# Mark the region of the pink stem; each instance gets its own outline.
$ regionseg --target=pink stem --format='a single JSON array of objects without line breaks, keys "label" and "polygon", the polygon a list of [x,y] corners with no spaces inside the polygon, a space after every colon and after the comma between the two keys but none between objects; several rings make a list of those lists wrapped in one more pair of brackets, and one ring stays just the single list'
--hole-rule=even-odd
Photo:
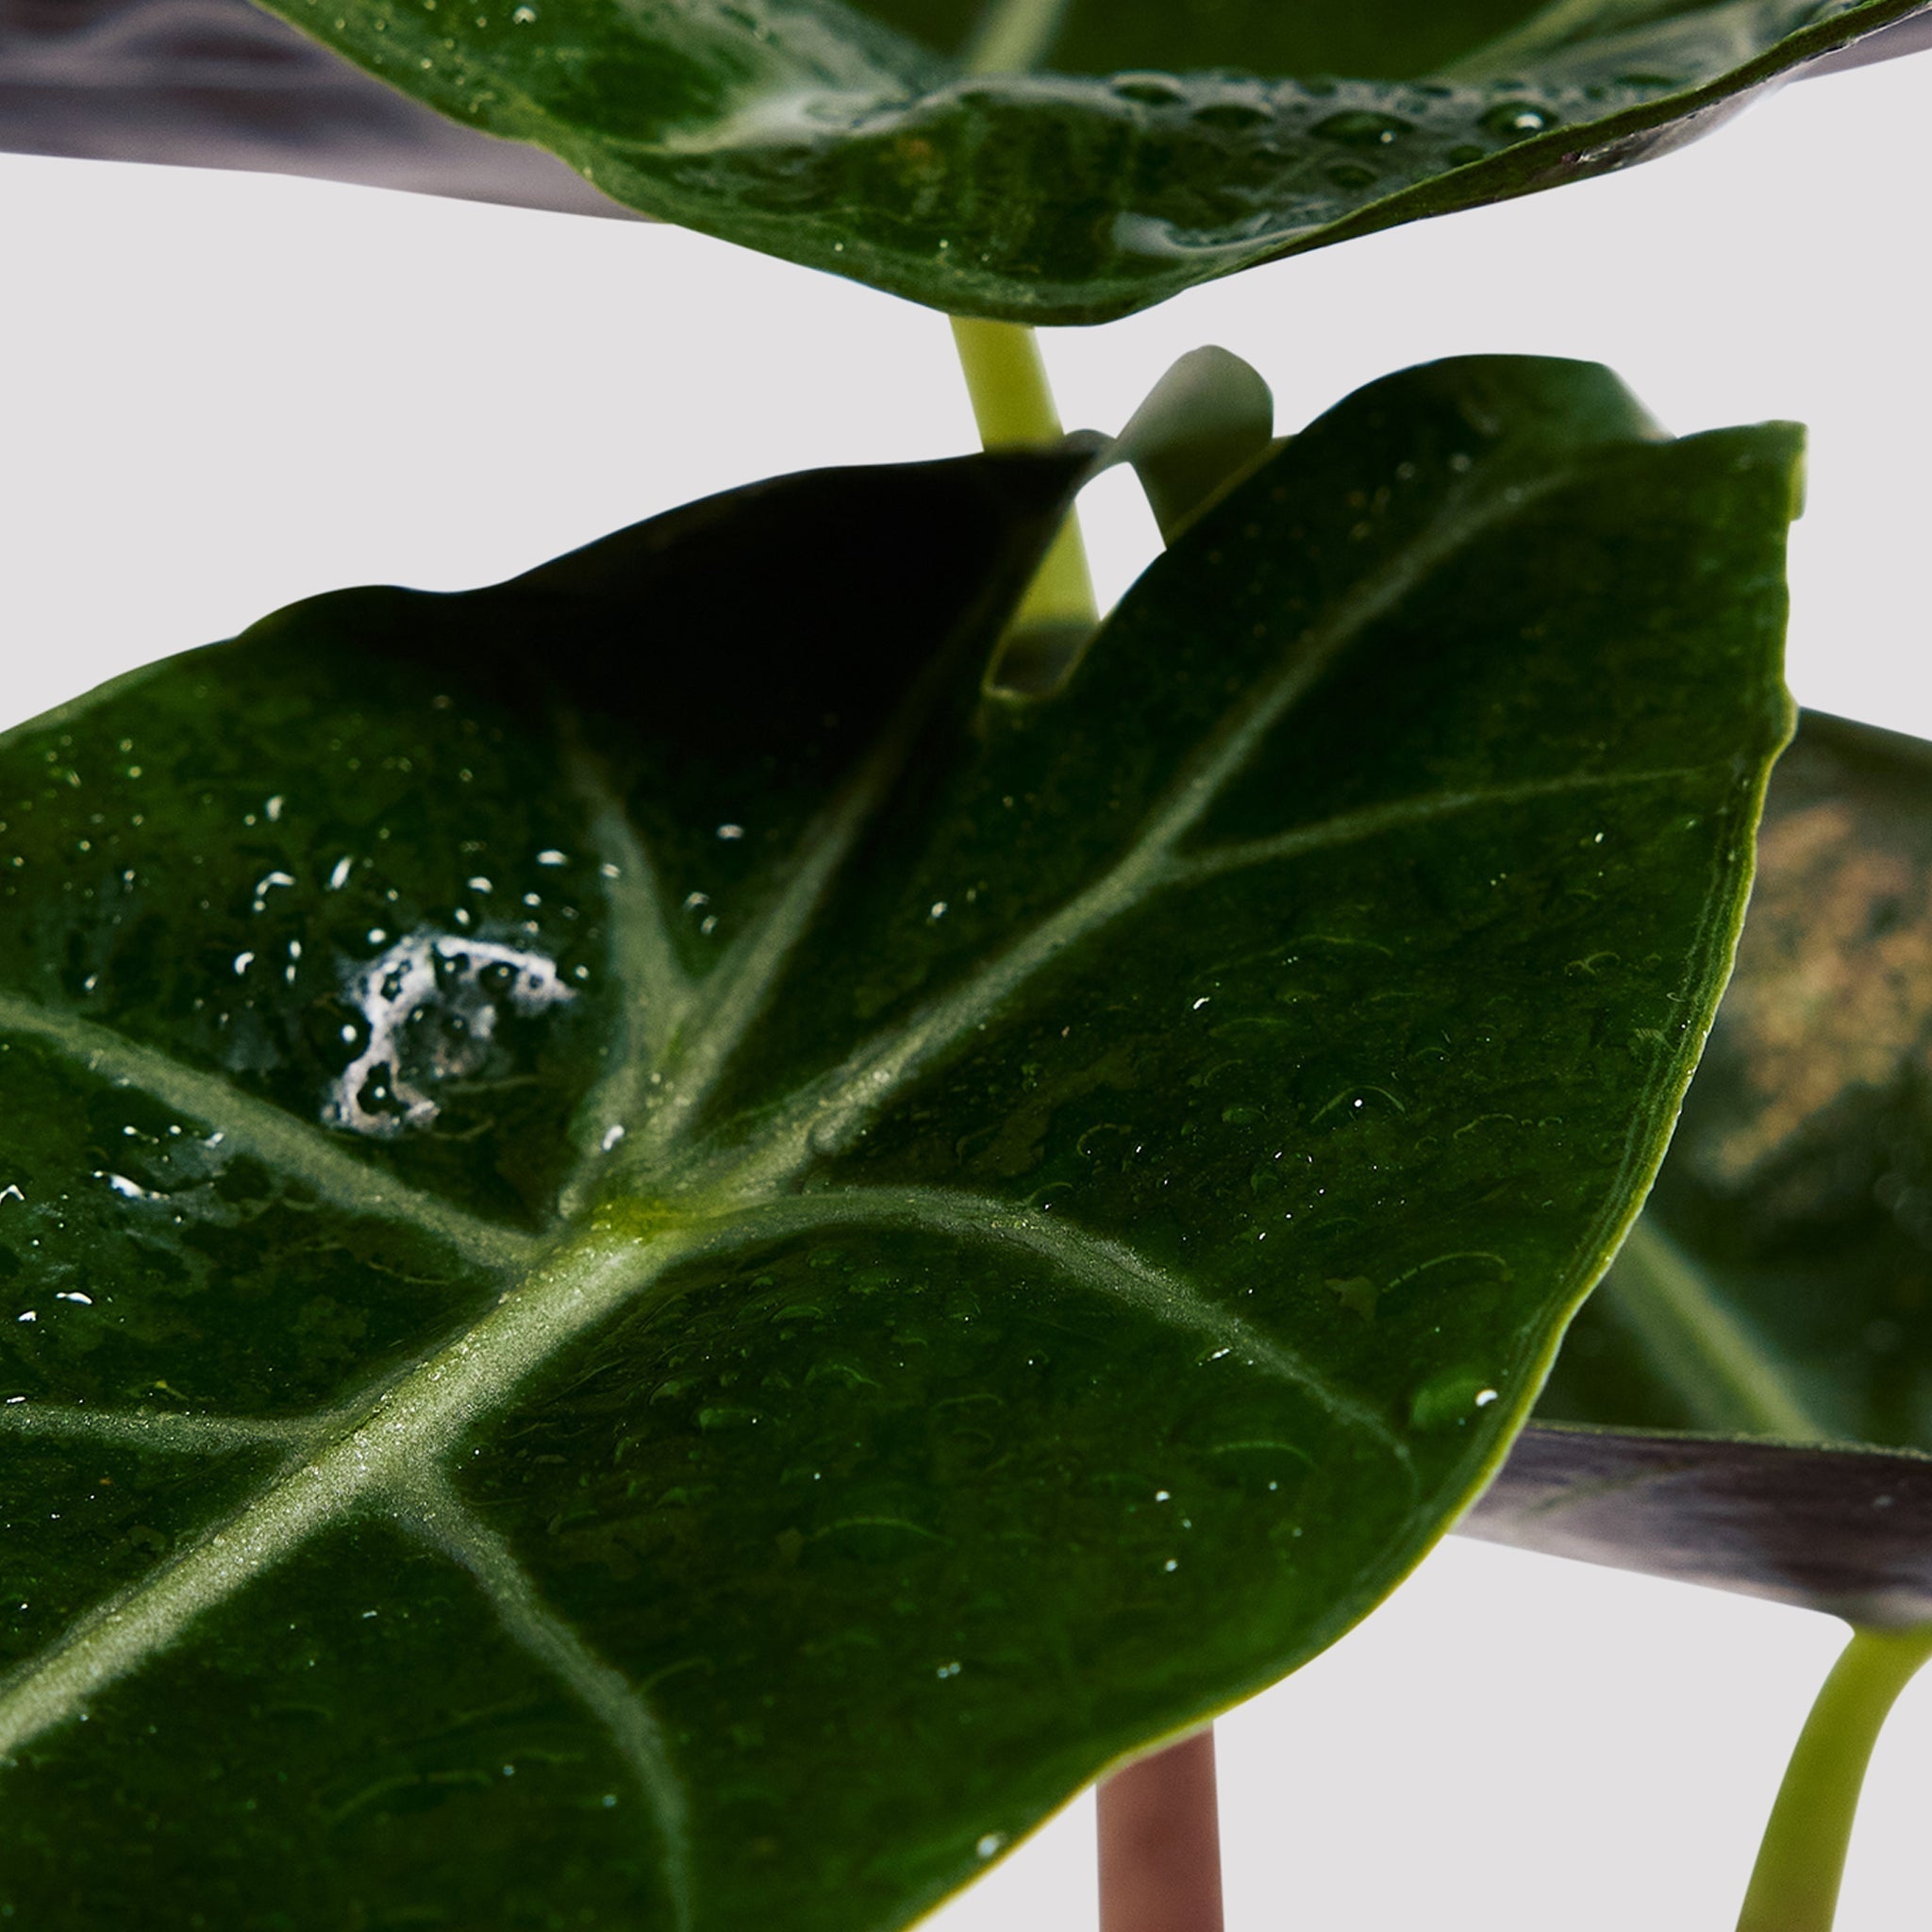
[{"label": "pink stem", "polygon": [[1102,1783],[1098,1792],[1100,1932],[1224,1932],[1213,1732],[1210,1727],[1125,1768]]}]

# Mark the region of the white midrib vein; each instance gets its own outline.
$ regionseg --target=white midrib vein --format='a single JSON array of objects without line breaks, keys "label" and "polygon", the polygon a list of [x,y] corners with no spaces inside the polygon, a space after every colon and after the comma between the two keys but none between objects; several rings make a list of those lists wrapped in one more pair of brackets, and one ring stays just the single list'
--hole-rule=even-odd
[{"label": "white midrib vein", "polygon": [[203,1451],[258,1441],[294,1452],[256,1495],[143,1581],[104,1603],[0,1688],[0,1762],[8,1758],[175,1641],[191,1624],[327,1529],[379,1509],[455,1556],[477,1580],[511,1636],[558,1672],[611,1732],[653,1807],[675,1890],[689,1878],[682,1796],[650,1710],[546,1607],[503,1540],[457,1498],[438,1460],[562,1349],[638,1303],[676,1266],[814,1228],[921,1226],[963,1241],[1012,1246],[1048,1263],[1063,1280],[1135,1307],[1295,1388],[1341,1425],[1369,1435],[1406,1470],[1407,1449],[1372,1407],[1338,1391],[1293,1353],[1123,1244],[994,1199],[945,1189],[858,1189],[769,1200],[650,1234],[622,1215],[558,1248],[469,1329],[364,1406],[351,1404],[310,1424],[14,1406],[0,1410],[0,1434],[47,1434]]},{"label": "white midrib vein", "polygon": [[0,993],[0,1031],[41,1040],[115,1083],[140,1089],[224,1131],[232,1145],[341,1207],[412,1224],[513,1283],[481,1320],[406,1374],[308,1424],[13,1406],[0,1410],[0,1433],[92,1433],[195,1450],[257,1440],[292,1450],[256,1495],[147,1577],[97,1607],[0,1685],[0,1761],[8,1758],[176,1640],[191,1624],[328,1528],[376,1508],[438,1545],[475,1575],[509,1634],[556,1671],[607,1727],[652,1807],[681,1924],[691,1923],[682,1791],[649,1708],[543,1605],[507,1543],[457,1498],[438,1459],[566,1347],[636,1304],[679,1265],[819,1225],[925,1226],[958,1240],[1006,1242],[1053,1265],[1064,1278],[1226,1348],[1377,1441],[1406,1469],[1407,1448],[1383,1419],[1283,1347],[1124,1245],[1007,1204],[944,1189],[848,1189],[795,1194],[789,1188],[820,1154],[847,1144],[885,1101],[928,1069],[1065,949],[1165,888],[1232,867],[1346,843],[1404,824],[1589,784],[1641,783],[1669,774],[1625,774],[1425,796],[1241,846],[1182,858],[1175,850],[1269,733],[1345,649],[1460,544],[1558,481],[1453,503],[1399,558],[1302,637],[1287,666],[1225,720],[1108,871],[894,1037],[874,1041],[743,1146],[708,1158],[691,1141],[698,1110],[757,1020],[835,876],[885,796],[911,737],[908,713],[809,835],[788,885],[713,972],[720,992],[708,1000],[682,976],[647,855],[588,762],[575,773],[594,842],[617,875],[613,956],[629,983],[625,1062],[649,1042],[665,1046],[691,1075],[666,1124],[641,1137],[662,1156],[689,1149],[678,1197],[585,1216],[546,1241],[492,1225],[382,1174],[315,1128],[206,1074],[78,1018]]}]

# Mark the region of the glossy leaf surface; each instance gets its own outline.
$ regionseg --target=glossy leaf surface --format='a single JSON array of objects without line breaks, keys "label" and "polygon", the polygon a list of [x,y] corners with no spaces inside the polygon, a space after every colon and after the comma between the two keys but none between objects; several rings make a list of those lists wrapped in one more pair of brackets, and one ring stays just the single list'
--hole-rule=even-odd
[{"label": "glossy leaf surface", "polygon": [[[1753,901],[1735,974],[1655,1193],[1630,1243],[1573,1329],[1538,1411],[1541,1418],[1668,1434],[1567,1436],[1522,1448],[1474,1524],[1480,1532],[1893,1623],[1932,1618],[1932,1567],[1925,1530],[1932,1503],[1932,745],[1812,713],[1778,766],[1769,792]],[[1847,1445],[1844,1450],[1779,1448],[1779,1442]]]},{"label": "glossy leaf surface", "polygon": [[[412,0],[268,0],[274,10],[375,74],[468,126],[544,146],[626,206],[962,314],[1057,324],[1105,321],[1242,267],[1407,220],[1486,203],[1626,164],[1711,126],[1757,90],[1811,58],[1924,10],[1924,0],[1727,0],[1716,5],[1560,0],[1539,12],[1515,0],[1330,0],[1296,7],[1241,0],[1208,8],[1076,0],[1057,35],[1027,31],[1057,9],[1021,0],[991,11],[917,0],[669,1],[645,8],[616,0],[545,0],[473,8]],[[988,59],[1037,72],[981,72]]]},{"label": "glossy leaf surface", "polygon": [[[522,142],[498,140],[436,112],[328,53],[246,0],[0,0],[0,149],[79,158],[263,170],[607,216],[631,212],[591,187],[555,156]],[[1291,58],[1307,62],[1320,50],[1307,31],[1326,32],[1332,71],[1380,72],[1374,58],[1358,71],[1332,41],[1336,28],[1391,32],[1391,14],[1360,7],[1248,13],[1174,8],[1131,22],[1139,58],[1152,58],[1166,35],[1183,37],[1173,65],[1184,68],[1217,58],[1206,29],[1240,17],[1252,44],[1275,46],[1285,26],[1302,31],[1304,42]],[[1932,44],[1932,12],[1921,10],[1804,67],[1805,73],[1909,53]],[[1108,57],[1082,52],[1108,17],[1092,10],[1074,13],[1060,64],[1108,72]],[[909,9],[894,15],[913,36],[959,40],[964,18]],[[1485,16],[1412,8],[1408,31],[1438,22],[1465,34]],[[1259,53],[1231,57],[1231,65],[1272,71]]]},{"label": "glossy leaf surface", "polygon": [[1781,426],[1662,440],[1601,370],[1488,358],[1408,372],[1345,401],[1189,525],[1051,697],[986,697],[981,666],[1078,461],[1032,458],[801,477],[692,508],[490,591],[442,598],[378,589],[319,599],[15,733],[0,748],[0,1116],[10,1673],[0,1685],[0,1901],[22,1924],[837,1928],[896,1926],[948,1891],[1110,1761],[1262,1686],[1333,1639],[1391,1586],[1486,1478],[1650,1175],[1729,956],[1763,768],[1787,726],[1777,666],[1796,435]]}]

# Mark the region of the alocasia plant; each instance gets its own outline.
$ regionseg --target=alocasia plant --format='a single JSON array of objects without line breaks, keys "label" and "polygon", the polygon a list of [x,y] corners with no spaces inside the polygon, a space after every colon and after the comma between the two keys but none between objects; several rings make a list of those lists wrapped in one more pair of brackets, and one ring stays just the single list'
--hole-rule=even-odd
[{"label": "alocasia plant", "polygon": [[[1018,331],[961,336],[991,438],[1040,446],[895,470],[812,472],[697,504],[484,591],[342,591],[78,701],[0,740],[1,1271],[15,1304],[0,1389],[14,1612],[0,1686],[0,1915],[54,1924],[895,1927],[917,1916],[1092,1777],[1290,1671],[1374,1607],[1496,1474],[1574,1315],[1638,1214],[1730,965],[1766,774],[1789,726],[1778,666],[1798,439],[1778,425],[1670,441],[1594,366],[1474,358],[1390,376],[1274,446],[1251,372],[1192,358],[1115,443],[1050,440]],[[468,125],[541,142],[632,205],[974,316],[1091,321],[1257,260],[1624,163],[1917,6],[1223,10],[562,5],[290,4],[277,11]],[[1534,1432],[1475,1521],[1487,1532],[1657,1562],[1656,1424],[1757,1428],[1766,1417],[1688,1410],[1683,1242],[1672,1181],[1543,1406],[1624,1433]],[[1062,531],[1073,492],[1108,458],[1140,470],[1171,548],[1093,636]],[[1754,1468],[1819,1452],[1693,1439],[1668,1449],[1733,1507]],[[1643,1501],[1603,1529],[1603,1470]],[[1847,1413],[1823,1435],[1910,1440]],[[1777,1260],[1776,1306],[1812,1319]]]}]

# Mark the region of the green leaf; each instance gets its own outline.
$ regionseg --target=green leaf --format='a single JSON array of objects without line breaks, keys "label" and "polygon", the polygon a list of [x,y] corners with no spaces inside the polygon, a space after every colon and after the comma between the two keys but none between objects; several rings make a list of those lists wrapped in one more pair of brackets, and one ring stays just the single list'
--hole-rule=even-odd
[{"label": "green leaf", "polygon": [[[1254,0],[1201,8],[1084,0],[1062,12],[1048,0],[1005,0],[981,23],[977,8],[888,0],[852,7],[834,0],[668,0],[646,9],[617,0],[547,0],[462,8],[427,0],[268,0],[272,9],[375,75],[468,126],[546,147],[625,206],[964,315],[1066,325],[1112,319],[1226,273],[1397,223],[1488,203],[1628,164],[1693,137],[1803,62],[1924,10],[1925,0],[1557,0],[1538,13],[1516,0],[1329,0],[1292,8]],[[1041,66],[1036,74],[980,71],[988,60]]]},{"label": "green leaf", "polygon": [[1796,435],[1777,425],[1669,441],[1589,365],[1485,358],[1409,371],[1345,401],[1208,508],[1142,579],[1056,695],[987,696],[981,668],[1084,455],[808,475],[693,507],[493,591],[442,597],[371,589],[316,600],[41,721],[0,742],[0,1134],[10,1674],[0,1685],[0,1906],[25,1924],[128,1924],[892,1927],[917,1915],[1107,1765],[1292,1669],[1370,1608],[1485,1482],[1652,1172],[1728,960],[1764,769],[1788,724],[1777,668]]},{"label": "green leaf", "polygon": [[1925,1397],[1932,1345],[1932,745],[1815,713],[1807,715],[1770,788],[1752,908],[1733,979],[1651,1203],[1608,1277],[1573,1329],[1537,1413],[1546,1421],[1598,1425],[1620,1433],[1557,1436],[1519,1453],[1474,1525],[1484,1533],[1835,1609],[1863,1622],[1922,1622],[1932,1616],[1932,1413]]}]

